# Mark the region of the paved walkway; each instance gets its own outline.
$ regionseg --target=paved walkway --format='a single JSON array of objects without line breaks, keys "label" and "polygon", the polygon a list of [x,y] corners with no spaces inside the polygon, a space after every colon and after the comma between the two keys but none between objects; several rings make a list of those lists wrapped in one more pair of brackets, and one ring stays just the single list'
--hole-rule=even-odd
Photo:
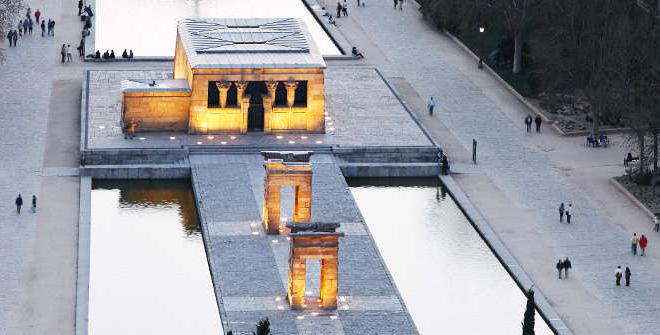
[{"label": "paved walkway", "polygon": [[[206,244],[206,248],[225,330],[240,333],[252,331],[255,320],[268,316],[275,334],[367,334],[375,331],[379,334],[416,334],[417,330],[370,234],[335,160],[332,155],[312,155],[313,172],[312,187],[312,220],[319,222],[341,222],[339,230],[345,234],[340,240],[339,255],[339,287],[338,307],[336,311],[292,311],[285,302],[288,273],[289,242],[286,235],[265,235],[259,214],[263,205],[264,176],[263,159],[259,154],[245,155],[209,155],[191,156],[192,178]],[[319,262],[308,261],[306,296],[319,296]],[[282,203],[282,218],[291,217],[293,210],[293,191],[283,186]]]},{"label": "paved walkway", "polygon": [[[607,177],[620,173],[619,163],[625,149],[619,147],[598,151],[586,149],[581,140],[560,138],[546,130],[540,136],[524,134],[522,121],[528,110],[484,71],[477,70],[475,62],[449,39],[424,22],[416,8],[408,1],[402,12],[393,10],[391,1],[377,0],[368,3],[364,8],[349,7],[350,17],[338,19],[338,26],[348,39],[362,50],[366,57],[365,63],[377,65],[416,111],[425,125],[442,144],[455,162],[469,162],[473,137],[479,141],[479,168],[472,174],[457,176],[457,181],[532,278],[571,329],[577,334],[653,334],[660,324],[656,316],[660,303],[654,296],[660,287],[660,269],[654,250],[645,258],[630,256],[629,235],[632,230],[649,233],[648,220],[614,189],[607,184]],[[614,267],[620,265],[630,265],[633,273],[633,285],[629,288],[614,287]],[[574,225],[558,224],[556,209],[560,201],[572,201],[575,208]],[[557,281],[554,266],[558,257],[571,257],[574,268],[570,280]],[[425,100],[432,95],[437,102],[436,115],[432,118],[425,114]]]}]

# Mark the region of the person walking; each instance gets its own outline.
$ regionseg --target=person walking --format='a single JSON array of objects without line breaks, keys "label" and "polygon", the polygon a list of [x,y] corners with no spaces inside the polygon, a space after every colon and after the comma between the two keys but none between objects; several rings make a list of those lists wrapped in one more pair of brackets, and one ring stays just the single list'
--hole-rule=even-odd
[{"label": "person walking", "polygon": [[15,201],[16,209],[17,210],[17,214],[20,214],[21,207],[23,204],[23,200],[21,194],[19,193]]},{"label": "person walking", "polygon": [[631,238],[631,248],[633,255],[636,255],[637,253],[637,246],[639,242],[639,239],[635,232]]},{"label": "person walking", "polygon": [[435,103],[432,96],[431,96],[427,103],[427,108],[430,116],[433,116],[434,106],[435,108]]},{"label": "person walking", "polygon": [[625,284],[628,288],[630,285],[631,271],[628,266],[626,266],[625,273]]},{"label": "person walking", "polygon": [[622,273],[621,266],[617,266],[616,271],[615,269],[616,286],[620,286],[620,282],[622,277]]},{"label": "person walking", "polygon": [[526,124],[526,130],[528,134],[531,130],[531,126],[533,122],[532,116],[528,114],[526,118],[524,120],[525,126]]},{"label": "person walking", "polygon": [[13,35],[13,44],[15,48],[16,46],[17,41],[18,37],[18,34],[16,30],[14,30]]},{"label": "person walking", "polygon": [[23,21],[23,32],[26,37],[28,34],[28,26],[29,24],[27,19],[26,19],[24,20]]},{"label": "person walking", "polygon": [[336,17],[339,18],[341,17],[341,14],[343,6],[342,5],[340,1],[337,2],[336,13]]},{"label": "person walking", "polygon": [[572,266],[572,265],[568,257],[567,256],[563,262],[563,266],[564,270],[565,279],[568,279],[569,277],[569,270]]},{"label": "person walking", "polygon": [[67,62],[72,62],[72,49],[69,43],[66,48],[66,52]]},{"label": "person walking", "polygon": [[61,63],[65,63],[66,55],[66,46],[64,43],[61,48]]},{"label": "person walking", "polygon": [[644,256],[645,252],[645,248],[647,247],[648,241],[645,235],[643,233],[639,239],[639,246],[641,250],[640,256]]},{"label": "person walking", "polygon": [[34,14],[36,21],[37,24],[39,24],[40,20],[41,13],[39,9],[37,9]]},{"label": "person walking", "polygon": [[41,23],[40,28],[41,26],[41,36],[44,37],[45,35],[45,28],[46,30],[45,24],[45,20],[42,20]]},{"label": "person walking", "polygon": [[343,0],[342,8],[342,12],[345,17],[348,16],[348,5],[347,0]]},{"label": "person walking", "polygon": [[[36,195],[33,195],[32,198],[32,213],[36,213],[37,204],[37,200]],[[36,13],[35,14],[36,16]]]},{"label": "person walking", "polygon": [[50,36],[54,36],[55,35],[54,31],[55,27],[55,22],[56,21],[52,20],[50,26]]},{"label": "person walking", "polygon": [[30,19],[32,18],[28,19],[28,27],[29,35],[32,35],[33,28],[33,24],[34,24],[32,19]]},{"label": "person walking", "polygon": [[572,205],[570,202],[567,208],[566,207],[565,213],[568,225],[569,224],[571,223],[571,217],[573,213],[573,210]]},{"label": "person walking", "polygon": [[563,220],[565,209],[563,201],[560,205],[558,210],[559,210],[560,223],[564,222],[563,221]]},{"label": "person walking", "polygon": [[660,222],[659,222],[657,217],[654,217],[654,231],[659,232],[660,232]]},{"label": "person walking", "polygon": [[558,279],[562,279],[562,271],[564,268],[564,264],[562,260],[560,259],[559,258],[557,265],[556,263],[556,268],[558,272]]},{"label": "person walking", "polygon": [[80,0],[78,2],[78,8],[79,12],[78,15],[80,16],[82,13],[83,6],[83,2],[84,1]]},{"label": "person walking", "polygon": [[541,127],[542,121],[541,117],[537,115],[534,121],[535,121],[536,128],[536,132],[539,133],[541,132]]},{"label": "person walking", "polygon": [[20,36],[22,36],[23,30],[23,20],[20,20],[18,24],[18,31]]},{"label": "person walking", "polygon": [[80,57],[84,57],[85,49],[85,38],[82,38],[78,47],[77,48]]},{"label": "person walking", "polygon": [[398,5],[398,0],[393,0],[394,6],[393,4],[393,9],[397,10],[396,9]]}]

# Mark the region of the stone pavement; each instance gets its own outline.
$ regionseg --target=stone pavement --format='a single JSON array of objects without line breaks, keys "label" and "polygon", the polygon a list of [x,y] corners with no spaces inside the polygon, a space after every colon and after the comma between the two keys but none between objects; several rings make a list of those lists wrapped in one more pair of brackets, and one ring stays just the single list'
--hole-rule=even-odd
[{"label": "stone pavement", "polygon": [[[336,311],[314,310],[294,311],[289,309],[286,297],[289,246],[286,235],[265,235],[260,215],[263,204],[264,178],[263,158],[257,154],[240,155],[196,155],[190,157],[193,184],[206,243],[206,247],[224,329],[240,333],[252,331],[254,322],[264,317],[269,317],[273,334],[366,334],[374,332],[380,334],[416,334],[417,330],[382,259],[345,181],[332,155],[312,155],[313,172],[312,187],[312,222],[341,222],[340,231],[346,233],[339,241],[339,288],[338,307]],[[319,266],[308,260],[307,289],[309,296],[318,296]],[[293,215],[293,192],[283,187],[282,199],[282,218]]]},{"label": "stone pavement", "polygon": [[286,134],[263,136],[263,134],[229,135],[215,135],[211,137],[200,135],[189,135],[182,132],[154,132],[141,134],[137,141],[125,141],[120,124],[121,116],[121,80],[136,78],[164,79],[172,76],[172,69],[163,70],[127,71],[116,70],[106,71],[90,71],[88,78],[88,124],[87,149],[106,148],[167,147],[186,145],[249,145],[270,146],[279,144],[314,145],[320,144],[344,147],[383,146],[428,146],[432,145],[389,88],[373,68],[331,67],[326,70],[325,80],[326,110],[326,134]]},{"label": "stone pavement", "polygon": [[[654,255],[642,258],[630,255],[628,218],[639,219],[638,212],[608,201],[622,201],[615,190],[601,185],[588,187],[571,176],[571,169],[582,169],[580,176],[589,176],[588,170],[602,175],[616,170],[609,167],[614,159],[620,161],[622,149],[611,148],[608,153],[587,151],[578,139],[558,139],[555,135],[527,136],[521,131],[523,118],[528,111],[494,80],[476,69],[474,61],[451,41],[425,22],[413,4],[407,2],[403,12],[392,10],[390,1],[379,0],[368,3],[364,8],[349,8],[350,17],[338,19],[338,26],[348,39],[364,51],[366,63],[378,66],[416,110],[422,121],[455,161],[467,163],[473,137],[479,141],[479,174],[462,175],[457,181],[531,277],[570,328],[578,334],[656,334],[660,322],[656,316],[660,303],[655,297],[660,287],[660,267]],[[614,267],[620,265],[631,265],[634,283],[630,288],[614,287]],[[575,208],[574,225],[562,225],[557,222],[557,208],[560,201],[571,201]],[[554,268],[557,258],[570,256],[574,267],[570,280],[558,282]],[[433,118],[426,116],[424,102],[430,96],[435,96],[437,113]],[[609,205],[614,205],[628,216],[611,212]],[[604,196],[610,192],[615,196]]]}]

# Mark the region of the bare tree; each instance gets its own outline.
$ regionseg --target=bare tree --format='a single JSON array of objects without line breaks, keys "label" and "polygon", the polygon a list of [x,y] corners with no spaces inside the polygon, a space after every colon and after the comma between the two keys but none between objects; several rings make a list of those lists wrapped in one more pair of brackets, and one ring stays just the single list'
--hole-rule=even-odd
[{"label": "bare tree", "polygon": [[21,0],[0,0],[0,38],[4,39],[7,35],[8,31],[13,27],[15,23],[15,19],[20,15],[23,5]]}]

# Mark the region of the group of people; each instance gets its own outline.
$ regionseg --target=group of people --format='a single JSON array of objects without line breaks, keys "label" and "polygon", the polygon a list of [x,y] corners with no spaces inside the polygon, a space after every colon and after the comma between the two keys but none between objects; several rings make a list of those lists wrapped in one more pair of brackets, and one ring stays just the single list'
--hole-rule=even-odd
[{"label": "group of people", "polygon": [[[17,214],[20,214],[21,210],[21,208],[23,205],[23,199],[20,192],[15,200],[15,202]],[[37,203],[37,199],[36,195],[33,195],[32,198],[32,212],[35,213],[36,211]]]},{"label": "group of people", "polygon": [[637,255],[638,246],[641,251],[639,255],[644,256],[645,252],[645,250],[648,244],[648,240],[646,236],[642,234],[639,238],[635,232],[631,238],[631,250],[633,254],[633,255]]},{"label": "group of people", "polygon": [[620,286],[621,282],[621,278],[623,277],[625,272],[625,283],[626,286],[630,286],[631,271],[629,267],[627,265],[624,272],[622,271],[621,266],[617,266],[615,270],[616,286]]},{"label": "group of people", "polygon": [[559,258],[557,265],[556,263],[556,268],[558,271],[558,278],[562,280],[562,275],[563,273],[565,279],[569,279],[569,270],[572,266],[571,262],[567,256],[563,261]]},{"label": "group of people", "polygon": [[[116,59],[116,56],[114,50],[106,50],[102,55],[98,49],[93,55],[89,55],[86,57],[90,58],[107,60],[110,59]],[[124,49],[123,54],[122,52],[121,58],[125,59],[132,60],[134,56],[132,49],[130,50]]]},{"label": "group of people", "polygon": [[567,207],[566,208],[563,202],[562,202],[559,207],[558,209],[559,213],[560,223],[564,222],[563,221],[564,215],[566,216],[566,221],[569,225],[571,222],[571,218],[573,214],[573,210],[572,203],[569,203]]},{"label": "group of people", "polygon": [[[26,11],[25,18],[20,20],[17,25],[17,29],[9,30],[6,37],[8,39],[10,47],[17,47],[18,36],[31,36],[36,22],[36,25],[41,27],[41,36],[44,37],[46,36],[46,24],[45,20],[41,20],[41,13],[38,8],[34,13],[34,20],[32,19],[32,15],[31,8],[28,7]],[[54,36],[55,21],[50,19],[49,18],[47,26],[47,36]]]},{"label": "group of people", "polygon": [[62,44],[61,51],[60,50],[61,56],[61,63],[70,62],[72,62],[72,50],[71,45]]},{"label": "group of people", "polygon": [[529,113],[527,117],[525,117],[524,122],[526,126],[526,131],[529,133],[531,130],[532,123],[535,123],[535,127],[536,133],[540,133],[541,131],[541,125],[543,121],[541,117],[538,114],[534,119]]}]

